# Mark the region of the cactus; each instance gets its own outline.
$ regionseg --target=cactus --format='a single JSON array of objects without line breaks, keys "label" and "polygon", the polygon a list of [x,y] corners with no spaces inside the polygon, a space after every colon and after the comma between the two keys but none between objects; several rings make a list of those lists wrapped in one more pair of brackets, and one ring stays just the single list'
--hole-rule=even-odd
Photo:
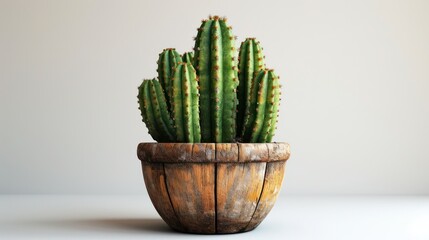
[{"label": "cactus", "polygon": [[171,118],[167,108],[167,104],[163,90],[159,82],[155,78],[150,80],[144,80],[139,88],[139,92],[138,96],[141,113],[143,120],[149,130],[149,134],[158,142],[172,142],[176,141],[176,135],[173,126],[173,122]]},{"label": "cactus", "polygon": [[247,38],[240,46],[238,61],[239,77],[239,83],[237,91],[238,103],[237,110],[237,136],[242,137],[244,125],[243,125],[245,113],[250,104],[250,93],[254,77],[256,73],[265,68],[264,59],[262,52],[262,47],[260,46],[260,42],[255,40],[255,38]]},{"label": "cactus", "polygon": [[158,71],[158,78],[161,85],[164,91],[166,100],[167,100],[167,106],[170,111],[171,107],[171,94],[172,96],[171,89],[171,78],[174,70],[179,62],[182,62],[182,59],[179,53],[173,48],[168,48],[163,50],[163,52],[159,54],[159,58],[157,62],[158,66],[157,73]]},{"label": "cactus", "polygon": [[199,98],[197,77],[196,72],[191,63],[179,63],[174,72],[172,80],[172,106],[174,125],[176,130],[177,140],[179,142],[187,142],[191,143],[195,142],[197,143],[201,141],[200,123],[199,114]]},{"label": "cactus", "polygon": [[200,94],[201,132],[203,142],[230,142],[234,141],[236,133],[236,110],[237,102],[236,89],[238,85],[238,74],[237,65],[235,57],[234,36],[232,34],[231,27],[227,26],[226,19],[215,16],[203,21],[198,31],[196,39],[194,51],[195,51],[194,63],[199,79]]},{"label": "cactus", "polygon": [[252,143],[259,142],[267,142],[271,141],[276,127],[278,112],[280,89],[278,78],[272,70],[264,69],[266,70],[260,70],[258,74],[255,76],[253,85],[250,94],[250,104],[246,111],[244,120],[243,141]]},{"label": "cactus", "polygon": [[185,52],[182,56],[182,58],[183,62],[187,63],[191,63],[192,64],[194,60],[194,52]]},{"label": "cactus", "polygon": [[215,16],[202,21],[195,42],[194,52],[186,52],[182,56],[173,48],[164,49],[158,60],[158,79],[144,80],[139,89],[138,97],[142,118],[154,140],[161,142],[188,142],[192,143],[205,142],[224,143],[237,142],[271,142],[276,128],[280,96],[280,90],[279,79],[272,70],[265,68],[261,45],[253,38],[247,38],[240,46],[238,63],[236,57],[235,40],[231,28],[226,23],[226,19]]}]

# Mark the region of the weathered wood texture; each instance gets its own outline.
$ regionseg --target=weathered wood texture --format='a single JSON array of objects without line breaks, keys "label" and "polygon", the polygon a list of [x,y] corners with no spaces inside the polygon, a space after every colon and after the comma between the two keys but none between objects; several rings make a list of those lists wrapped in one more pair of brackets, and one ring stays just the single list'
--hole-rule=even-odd
[{"label": "weathered wood texture", "polygon": [[167,177],[167,186],[169,190],[171,202],[178,217],[186,230],[190,232],[199,233],[216,233],[215,226],[215,185],[214,180],[215,168],[214,164],[204,163],[194,163],[192,164],[165,164],[165,170]]},{"label": "weathered wood texture", "polygon": [[262,189],[264,179],[266,163],[243,163],[239,164],[219,163],[217,167],[217,222],[217,233],[223,233],[238,232],[244,230],[251,220],[256,208]]},{"label": "weathered wood texture", "polygon": [[278,195],[282,183],[286,161],[289,157],[289,145],[285,143],[253,144],[216,144],[208,143],[198,144],[176,143],[141,143],[138,147],[138,157],[142,160],[143,172],[147,190],[156,209],[166,223],[176,230],[185,232],[209,234],[242,232],[251,230],[258,226],[272,208]]},{"label": "weathered wood texture", "polygon": [[165,180],[165,176],[164,165],[161,163],[157,163],[149,164],[142,161],[142,166],[144,179],[147,190],[153,204],[155,208],[164,221],[170,226],[174,229],[181,231],[185,231],[182,226],[177,217],[171,204]]}]

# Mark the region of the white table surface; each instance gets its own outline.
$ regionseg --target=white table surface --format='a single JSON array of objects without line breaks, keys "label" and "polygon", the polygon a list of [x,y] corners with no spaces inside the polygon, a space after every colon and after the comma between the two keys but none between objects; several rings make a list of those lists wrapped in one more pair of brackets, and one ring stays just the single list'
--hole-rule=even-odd
[{"label": "white table surface", "polygon": [[280,197],[272,211],[260,226],[253,231],[241,234],[223,235],[197,235],[178,233],[170,230],[160,218],[146,196],[65,196],[43,195],[0,195],[0,239],[244,239],[290,239],[297,240],[306,239],[310,240],[337,239],[374,239],[429,240],[429,196],[378,196],[374,197],[352,196],[292,196],[285,194]]}]

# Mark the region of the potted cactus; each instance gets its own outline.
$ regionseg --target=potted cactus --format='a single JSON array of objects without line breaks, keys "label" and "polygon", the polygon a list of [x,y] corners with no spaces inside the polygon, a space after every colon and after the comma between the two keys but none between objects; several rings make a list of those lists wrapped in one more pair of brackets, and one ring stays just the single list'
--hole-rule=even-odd
[{"label": "potted cactus", "polygon": [[137,150],[138,156],[142,163],[145,184],[154,207],[166,223],[175,230],[183,232],[211,234],[244,232],[251,230],[258,226],[272,208],[281,187],[286,161],[289,157],[289,145],[285,143],[271,143],[276,128],[280,91],[279,79],[273,70],[265,68],[264,59],[260,43],[253,38],[247,38],[241,45],[238,52],[235,47],[232,31],[225,18],[215,16],[201,22],[195,42],[194,52],[189,52],[181,55],[173,48],[164,49],[158,60],[158,79],[147,79],[140,85],[138,97],[142,118],[150,134],[157,143],[140,143]]}]

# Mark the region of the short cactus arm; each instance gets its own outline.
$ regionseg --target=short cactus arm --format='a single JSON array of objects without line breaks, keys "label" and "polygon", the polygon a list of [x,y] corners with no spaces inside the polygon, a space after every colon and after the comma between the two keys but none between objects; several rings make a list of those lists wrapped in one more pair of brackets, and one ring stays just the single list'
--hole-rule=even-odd
[{"label": "short cactus arm", "polygon": [[269,69],[268,74],[268,81],[266,101],[265,116],[263,121],[263,125],[258,137],[259,138],[254,141],[262,143],[267,142],[270,135],[271,131],[275,125],[273,127],[273,119],[277,114],[276,110],[278,103],[278,98],[276,102],[276,94],[278,97],[278,80],[273,71]]},{"label": "short cactus arm", "polygon": [[253,84],[258,85],[258,86],[256,110],[255,112],[256,116],[253,126],[252,132],[251,135],[250,140],[249,142],[253,143],[258,142],[258,138],[262,129],[264,123],[266,111],[267,104],[267,90],[269,86],[269,81],[267,72],[265,72],[263,78],[260,79],[260,82],[256,82]]},{"label": "short cactus arm", "polygon": [[183,63],[184,62],[193,64],[194,58],[194,52],[185,52],[182,56]]},{"label": "short cactus arm", "polygon": [[152,83],[155,90],[156,96],[158,103],[159,111],[161,115],[161,119],[163,123],[164,123],[166,127],[168,132],[172,137],[170,137],[170,141],[175,141],[175,137],[173,123],[169,112],[167,106],[167,102],[165,98],[165,95],[161,86],[159,82],[153,79]]},{"label": "short cactus arm", "polygon": [[149,89],[149,81],[151,80],[144,80],[140,86],[139,88],[139,92],[138,96],[141,113],[143,120],[145,123],[149,131],[149,133],[153,138],[154,140],[158,142],[162,141],[161,135],[160,134],[155,126],[156,126],[155,118],[153,114],[153,109],[152,109],[150,96]]},{"label": "short cactus arm", "polygon": [[271,142],[275,132],[276,128],[277,128],[278,116],[279,109],[280,103],[281,86],[279,83],[279,78],[278,76],[274,76],[275,80],[276,83],[274,85],[275,89],[274,98],[273,114],[269,131],[267,135],[267,138],[265,142]]},{"label": "short cactus arm", "polygon": [[159,82],[154,79],[149,82],[149,94],[156,124],[155,126],[160,133],[162,137],[162,141],[169,142],[175,142],[176,139],[174,130],[173,129],[173,124],[170,118],[167,108],[166,101]]},{"label": "short cactus arm", "polygon": [[260,70],[256,75],[254,79],[253,85],[249,94],[249,104],[246,110],[244,118],[242,140],[244,142],[248,142],[250,141],[256,116],[257,101],[259,89],[260,84],[265,76],[265,74],[264,70]]},{"label": "short cactus arm", "polygon": [[248,111],[246,112],[245,119],[245,124],[243,138],[243,142],[270,142],[272,139],[276,125],[277,119],[277,114],[279,102],[279,84],[278,79],[273,70],[261,70],[256,76],[251,91],[251,99]]},{"label": "short cactus arm", "polygon": [[164,91],[165,96],[167,103],[168,109],[170,109],[171,99],[171,79],[173,72],[174,68],[176,67],[178,63],[182,61],[180,54],[173,48],[168,48],[163,50],[163,51],[159,56],[159,58],[157,62],[158,64],[158,78],[161,85]]},{"label": "short cactus arm", "polygon": [[223,92],[222,125],[222,137],[221,142],[233,142],[236,136],[236,121],[237,99],[236,90],[239,82],[238,75],[238,71],[236,57],[236,53],[234,37],[232,33],[231,27],[227,26],[226,21],[219,21],[221,29],[222,37],[223,54],[222,58],[223,72]]}]

